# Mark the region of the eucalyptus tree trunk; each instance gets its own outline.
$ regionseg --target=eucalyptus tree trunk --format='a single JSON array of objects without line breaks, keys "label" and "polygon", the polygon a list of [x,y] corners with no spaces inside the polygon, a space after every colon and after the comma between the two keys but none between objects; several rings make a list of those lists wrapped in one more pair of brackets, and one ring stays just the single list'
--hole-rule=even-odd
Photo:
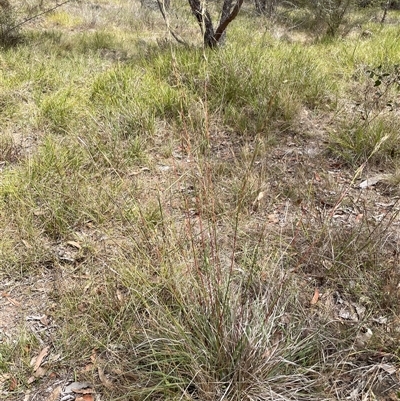
[{"label": "eucalyptus tree trunk", "polygon": [[224,0],[223,7],[222,6],[221,17],[218,25],[215,29],[214,27],[211,16],[207,8],[206,2],[201,0],[188,0],[193,14],[197,20],[203,35],[204,45],[205,47],[214,48],[219,44],[220,44],[223,39],[227,26],[236,18],[243,3],[243,0]]}]

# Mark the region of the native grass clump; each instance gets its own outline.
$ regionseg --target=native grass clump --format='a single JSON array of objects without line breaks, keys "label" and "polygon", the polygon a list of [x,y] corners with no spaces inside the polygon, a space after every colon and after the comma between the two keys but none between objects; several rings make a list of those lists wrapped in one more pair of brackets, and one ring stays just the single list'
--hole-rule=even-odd
[{"label": "native grass clump", "polygon": [[[0,49],[0,230],[0,274],[5,288],[0,343],[0,396],[17,401],[26,396],[72,380],[89,383],[106,398],[124,400],[285,400],[398,399],[399,383],[395,373],[399,367],[398,248],[397,236],[399,179],[398,122],[398,28],[369,22],[370,37],[356,30],[342,39],[319,40],[306,29],[286,29],[266,16],[255,16],[249,5],[228,28],[225,45],[212,50],[204,48],[195,21],[183,28],[182,38],[192,37],[191,45],[176,44],[158,11],[127,2],[92,4],[69,3],[28,25],[19,44]],[[32,371],[31,359],[49,346],[42,363],[46,369]],[[188,14],[181,5],[174,18]]]}]

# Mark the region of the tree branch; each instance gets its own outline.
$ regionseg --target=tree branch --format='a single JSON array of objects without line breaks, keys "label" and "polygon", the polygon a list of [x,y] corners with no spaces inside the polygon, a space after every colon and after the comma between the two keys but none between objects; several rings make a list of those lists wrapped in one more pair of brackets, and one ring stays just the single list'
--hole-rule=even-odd
[{"label": "tree branch", "polygon": [[7,30],[8,33],[11,32],[16,29],[30,21],[31,21],[58,8],[72,1],[73,0],[66,0],[61,3],[57,4],[53,7],[31,17],[25,19],[19,23],[13,26]]},{"label": "tree branch", "polygon": [[170,28],[170,25],[168,17],[166,11],[165,4],[164,0],[157,0],[158,5],[163,18],[166,24],[168,30],[174,39],[180,44],[187,45],[187,43],[177,36],[174,31]]},{"label": "tree branch", "polygon": [[[218,42],[229,24],[231,22],[235,19],[238,14],[243,3],[243,0],[237,0],[236,4],[235,5],[229,15],[227,15],[222,21],[222,17],[220,23],[215,33],[214,37],[217,42]],[[224,0],[226,1],[230,3],[230,0]]]},{"label": "tree branch", "polygon": [[[203,35],[207,34],[209,37],[211,32],[213,37],[214,37],[214,30],[212,22],[211,17],[207,9],[203,9],[200,0],[189,0],[189,2],[192,12],[196,18],[198,22],[201,29]],[[204,29],[205,27],[205,31],[204,33]]]}]

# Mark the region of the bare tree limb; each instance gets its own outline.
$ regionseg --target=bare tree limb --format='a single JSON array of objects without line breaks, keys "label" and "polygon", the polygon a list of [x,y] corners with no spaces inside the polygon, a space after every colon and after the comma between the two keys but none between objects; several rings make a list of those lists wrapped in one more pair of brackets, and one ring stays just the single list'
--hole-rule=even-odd
[{"label": "bare tree limb", "polygon": [[167,13],[166,8],[165,1],[163,0],[157,0],[158,5],[163,18],[166,24],[168,30],[172,36],[177,42],[186,46],[187,46],[187,43],[185,41],[178,37],[178,35],[171,29]]},{"label": "bare tree limb", "polygon": [[55,6],[31,17],[27,18],[15,25],[11,27],[7,30],[7,32],[11,32],[14,30],[15,30],[21,26],[43,15],[53,11],[58,8],[72,1],[73,0],[66,0],[61,3],[56,4]]},{"label": "bare tree limb", "polygon": [[384,6],[384,10],[380,23],[383,24],[385,22],[386,18],[390,5],[390,0],[387,0]]},{"label": "bare tree limb", "polygon": [[[214,36],[216,41],[218,42],[229,24],[231,22],[235,19],[238,14],[243,3],[243,0],[237,0],[236,4],[235,5],[230,13],[225,19],[221,21],[216,31]],[[231,0],[225,0],[230,3],[231,3]]]}]

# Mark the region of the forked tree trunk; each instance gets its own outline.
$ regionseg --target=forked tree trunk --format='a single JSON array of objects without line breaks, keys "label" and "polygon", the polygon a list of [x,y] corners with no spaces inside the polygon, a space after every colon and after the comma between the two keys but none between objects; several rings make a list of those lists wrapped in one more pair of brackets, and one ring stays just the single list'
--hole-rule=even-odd
[{"label": "forked tree trunk", "polygon": [[214,37],[215,35],[214,28],[212,22],[211,17],[207,9],[203,7],[204,3],[200,0],[188,0],[191,8],[192,12],[197,20],[203,35],[204,41],[204,45],[207,47],[215,47],[217,43],[216,42]]},{"label": "forked tree trunk", "polygon": [[219,44],[223,37],[227,27],[236,17],[243,3],[243,0],[224,0],[220,19],[218,27],[215,29],[209,12],[206,7],[206,3],[201,0],[188,0],[192,11],[197,20],[203,35],[205,47],[214,48]]}]

